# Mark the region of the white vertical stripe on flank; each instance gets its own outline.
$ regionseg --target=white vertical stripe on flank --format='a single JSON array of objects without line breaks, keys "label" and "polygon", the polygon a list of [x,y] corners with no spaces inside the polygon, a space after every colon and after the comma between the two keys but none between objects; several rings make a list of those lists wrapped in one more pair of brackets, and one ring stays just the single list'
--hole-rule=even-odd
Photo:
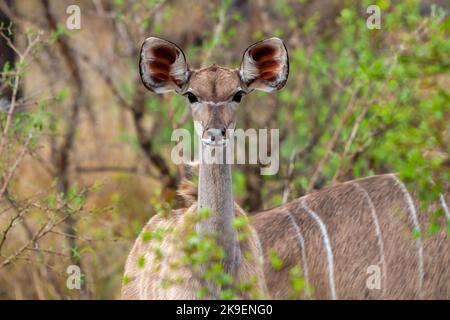
[{"label": "white vertical stripe on flank", "polygon": [[261,265],[264,265],[264,253],[260,239],[259,235],[256,229],[252,228],[251,227],[250,231],[254,236],[256,246],[258,251],[258,258]]},{"label": "white vertical stripe on flank", "polygon": [[291,212],[286,212],[287,217],[289,218],[292,224],[297,235],[297,239],[300,247],[301,258],[302,260],[304,277],[306,281],[307,285],[309,285],[309,280],[307,262],[306,258],[305,243],[304,238],[297,224],[292,216]]},{"label": "white vertical stripe on flank", "polygon": [[[158,248],[163,248],[167,243],[167,252],[164,253],[161,260],[160,269],[158,274],[157,285],[154,286],[154,299],[159,299],[167,297],[166,294],[166,289],[164,285],[164,282],[167,278],[166,274],[169,268],[170,258],[170,252],[172,248],[174,239],[173,240],[174,235],[172,231],[168,235],[159,246]],[[153,230],[159,228],[163,228],[165,234],[171,228],[172,224],[177,222],[173,219],[169,220],[164,220],[157,224]],[[153,272],[152,268],[148,268],[149,272]]]},{"label": "white vertical stripe on flank", "polygon": [[327,254],[328,266],[328,277],[331,294],[331,299],[336,300],[337,298],[334,280],[334,268],[332,248],[331,245],[326,228],[323,222],[317,214],[313,211],[301,200],[300,204],[303,209],[315,220],[319,227],[322,233],[324,246],[326,250]]},{"label": "white vertical stripe on flank", "polygon": [[[250,232],[254,235],[255,243],[256,246],[258,251],[258,257],[256,257],[262,268],[264,267],[264,253],[258,232],[252,226],[250,229]],[[264,271],[262,275],[263,277],[263,284],[265,292],[269,293],[269,292],[267,285],[267,281],[266,283],[265,278]]]},{"label": "white vertical stripe on flank", "polygon": [[449,209],[447,205],[444,197],[443,194],[440,194],[440,199],[441,205],[444,211],[445,215],[447,219],[447,221],[450,221],[450,213]]},{"label": "white vertical stripe on flank", "polygon": [[360,191],[361,191],[367,201],[367,202],[369,206],[372,219],[375,227],[375,231],[377,238],[378,245],[380,252],[380,259],[379,264],[383,265],[382,266],[383,273],[382,277],[383,281],[383,291],[385,290],[386,276],[386,266],[384,250],[384,245],[382,237],[381,229],[374,205],[367,191],[360,185],[356,182],[352,184]]},{"label": "white vertical stripe on flank", "polygon": [[415,229],[419,232],[419,236],[416,240],[416,245],[418,252],[419,274],[419,293],[423,284],[424,272],[423,249],[421,239],[421,231],[420,226],[417,215],[416,209],[411,196],[407,190],[405,186],[395,175],[390,175],[393,179],[400,188],[402,192],[409,209],[409,216],[410,216]]},{"label": "white vertical stripe on flank", "polygon": [[162,292],[164,292],[164,298],[165,296],[165,288],[164,283],[168,267],[169,261],[169,252],[165,254],[164,255],[162,259],[160,269],[158,275],[158,279],[157,284],[155,287],[156,293],[155,291],[155,296],[159,298],[161,298],[161,296],[157,293]]},{"label": "white vertical stripe on flank", "polygon": [[[145,282],[144,282],[146,277],[145,276],[146,269],[145,268],[143,269],[138,271],[139,273],[139,300],[144,300],[146,299],[145,294]],[[137,261],[133,263],[136,263],[137,265]]]}]

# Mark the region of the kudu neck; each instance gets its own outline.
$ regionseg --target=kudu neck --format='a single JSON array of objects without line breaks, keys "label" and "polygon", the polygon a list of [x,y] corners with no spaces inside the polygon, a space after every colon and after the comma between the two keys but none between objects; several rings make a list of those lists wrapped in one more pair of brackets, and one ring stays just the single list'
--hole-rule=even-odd
[{"label": "kudu neck", "polygon": [[231,165],[226,163],[208,164],[204,162],[200,164],[198,191],[198,209],[209,208],[211,211],[209,217],[201,220],[198,225],[198,229],[200,233],[205,233],[214,234],[218,245],[224,249],[226,255],[223,262],[225,271],[232,273],[235,269],[239,254],[239,249],[236,230],[231,225],[235,215],[232,191]]}]

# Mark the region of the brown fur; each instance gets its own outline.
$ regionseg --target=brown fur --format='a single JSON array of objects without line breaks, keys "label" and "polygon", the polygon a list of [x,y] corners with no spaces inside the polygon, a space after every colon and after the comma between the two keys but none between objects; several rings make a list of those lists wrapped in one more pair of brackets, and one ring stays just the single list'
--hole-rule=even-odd
[{"label": "brown fur", "polygon": [[[253,218],[253,225],[257,231],[265,253],[274,248],[283,261],[283,268],[277,272],[266,258],[265,273],[268,287],[272,297],[278,299],[289,298],[291,290],[289,270],[295,266],[302,267],[300,251],[297,244],[296,232],[285,213],[290,212],[304,237],[310,284],[313,290],[312,297],[316,299],[331,299],[328,278],[326,253],[318,225],[300,205],[302,201],[320,217],[327,229],[333,251],[336,294],[338,299],[450,299],[450,240],[445,228],[447,224],[444,216],[439,221],[443,227],[439,233],[433,236],[427,235],[430,212],[419,212],[417,200],[414,200],[422,232],[421,241],[423,249],[424,271],[423,286],[419,289],[419,262],[416,242],[412,235],[413,228],[409,214],[409,208],[403,194],[391,175],[380,175],[351,181],[312,193],[282,206],[256,214]],[[377,244],[377,237],[366,198],[357,184],[364,189],[372,202],[379,221],[384,248],[385,271],[382,275],[381,289],[368,289],[366,282],[369,276],[366,269],[371,265],[377,265],[383,270],[380,260],[380,250]],[[429,209],[434,210],[441,206],[438,202]],[[300,298],[307,298],[307,294],[302,294]],[[449,200],[448,195],[446,199],[448,206]]]},{"label": "brown fur", "polygon": [[[166,218],[156,215],[151,218],[136,241],[128,257],[125,269],[125,277],[128,279],[122,288],[122,299],[197,299],[197,290],[202,286],[188,267],[171,267],[179,263],[181,248],[180,238],[173,235],[183,234],[191,229],[185,224],[187,218],[198,210],[195,203],[191,207],[174,211],[172,215]],[[240,241],[240,248],[243,255],[238,268],[233,276],[236,284],[247,281],[253,276],[257,278],[256,287],[257,291],[261,293],[261,297],[267,296],[267,292],[262,265],[261,254],[258,244],[256,232],[250,227],[244,240]],[[146,242],[142,240],[142,233],[153,231],[157,228],[162,228],[166,230],[173,229],[160,243],[154,240]],[[166,289],[160,281],[177,278],[184,279],[181,283],[169,285]],[[236,203],[235,210],[237,216],[246,216],[244,211]],[[162,259],[155,258],[154,249],[159,248],[164,255]],[[146,256],[144,268],[138,268],[138,261],[141,256]],[[247,295],[241,298],[249,298]]]},{"label": "brown fur", "polygon": [[190,82],[189,84],[191,88],[195,88],[194,94],[200,97],[205,101],[216,102],[227,101],[236,92],[236,88],[240,85],[240,81],[237,69],[232,69],[215,65],[210,66],[199,70],[193,70],[191,74]]},{"label": "brown fur", "polygon": [[[336,292],[338,299],[450,299],[450,240],[445,230],[446,222],[444,216],[439,221],[443,227],[438,234],[428,237],[426,231],[429,224],[430,212],[418,212],[419,221],[422,232],[422,243],[424,255],[424,279],[422,289],[418,287],[419,276],[417,250],[412,234],[412,226],[409,218],[408,207],[403,194],[394,181],[392,175],[382,175],[346,182],[305,196],[280,207],[258,213],[252,217],[252,224],[258,235],[253,239],[252,246],[259,240],[264,252],[264,271],[271,298],[279,299],[292,298],[292,291],[290,270],[297,265],[303,270],[300,250],[296,236],[296,231],[286,213],[290,212],[305,240],[309,284],[312,289],[311,297],[305,290],[297,298],[331,299],[327,275],[327,261],[321,233],[317,225],[299,204],[303,200],[322,219],[327,229],[333,251]],[[367,193],[374,206],[379,221],[384,246],[385,274],[382,273],[381,289],[367,289],[366,282],[368,277],[367,266],[377,265],[383,270],[380,264],[380,251],[377,245],[377,237],[367,201],[355,184],[361,186]],[[188,202],[196,202],[197,188],[192,182],[184,180],[178,192]],[[271,250],[276,251],[283,262],[281,270],[275,270],[268,257]],[[440,208],[441,203],[435,203],[430,208],[431,212]],[[130,255],[129,261],[136,260],[135,251],[135,247]],[[414,197],[415,209],[419,208],[417,201]],[[151,221],[145,229],[150,229]],[[446,202],[450,203],[447,195]]]}]

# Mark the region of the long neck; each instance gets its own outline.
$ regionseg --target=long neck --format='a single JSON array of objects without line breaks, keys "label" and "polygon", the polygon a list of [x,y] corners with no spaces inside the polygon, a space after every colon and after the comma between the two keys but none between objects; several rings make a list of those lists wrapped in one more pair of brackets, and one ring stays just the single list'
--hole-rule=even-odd
[{"label": "long neck", "polygon": [[233,273],[235,269],[239,255],[239,249],[236,230],[231,225],[232,221],[235,216],[232,189],[231,168],[231,164],[212,164],[200,163],[198,191],[198,209],[207,208],[211,209],[211,213],[209,217],[200,221],[197,227],[200,233],[214,234],[216,237],[217,244],[223,248],[226,254],[223,262],[225,271]]}]

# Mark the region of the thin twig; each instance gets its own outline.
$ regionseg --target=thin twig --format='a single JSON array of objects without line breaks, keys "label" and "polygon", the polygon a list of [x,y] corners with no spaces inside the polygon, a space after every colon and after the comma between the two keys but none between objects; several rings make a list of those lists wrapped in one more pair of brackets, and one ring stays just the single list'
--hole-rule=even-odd
[{"label": "thin twig", "polygon": [[[12,119],[16,105],[17,93],[18,93],[19,83],[20,77],[23,70],[23,65],[26,58],[31,51],[34,46],[40,41],[40,33],[34,39],[28,38],[28,45],[24,52],[22,53],[19,52],[18,54],[20,58],[16,72],[14,80],[13,92],[11,98],[10,106],[9,108],[5,126],[3,130],[0,142],[0,156],[2,155],[5,146],[7,142],[7,138]],[[9,39],[8,45],[16,52],[18,52],[17,47],[16,49],[14,45]],[[3,32],[0,31],[0,34],[4,36]]]},{"label": "thin twig", "polygon": [[356,104],[357,96],[361,87],[359,85],[355,87],[352,93],[343,116],[340,121],[330,140],[329,140],[327,144],[325,153],[319,162],[312,176],[311,177],[310,182],[308,187],[308,191],[311,191],[316,183],[322,172],[324,166],[328,160],[330,155],[334,148],[339,136],[341,132],[344,127],[344,125],[352,113],[354,108]]},{"label": "thin twig", "polygon": [[335,183],[339,177],[344,162],[347,156],[351,146],[355,138],[361,123],[365,116],[367,112],[369,107],[369,103],[367,103],[363,106],[363,110],[360,113],[355,121],[354,125],[348,139],[347,140],[344,150],[340,158],[340,159],[339,163],[332,180],[332,183]]},{"label": "thin twig", "polygon": [[34,130],[30,131],[21,151],[15,161],[4,180],[2,188],[0,190],[0,198],[2,197],[4,193],[18,166],[23,159],[33,136],[33,131]]},{"label": "thin twig", "polygon": [[287,173],[286,177],[285,186],[283,191],[283,195],[282,202],[284,204],[288,202],[291,191],[290,182],[291,184],[292,177],[294,170],[294,165],[297,153],[297,151],[295,147],[291,154],[289,161]]}]

